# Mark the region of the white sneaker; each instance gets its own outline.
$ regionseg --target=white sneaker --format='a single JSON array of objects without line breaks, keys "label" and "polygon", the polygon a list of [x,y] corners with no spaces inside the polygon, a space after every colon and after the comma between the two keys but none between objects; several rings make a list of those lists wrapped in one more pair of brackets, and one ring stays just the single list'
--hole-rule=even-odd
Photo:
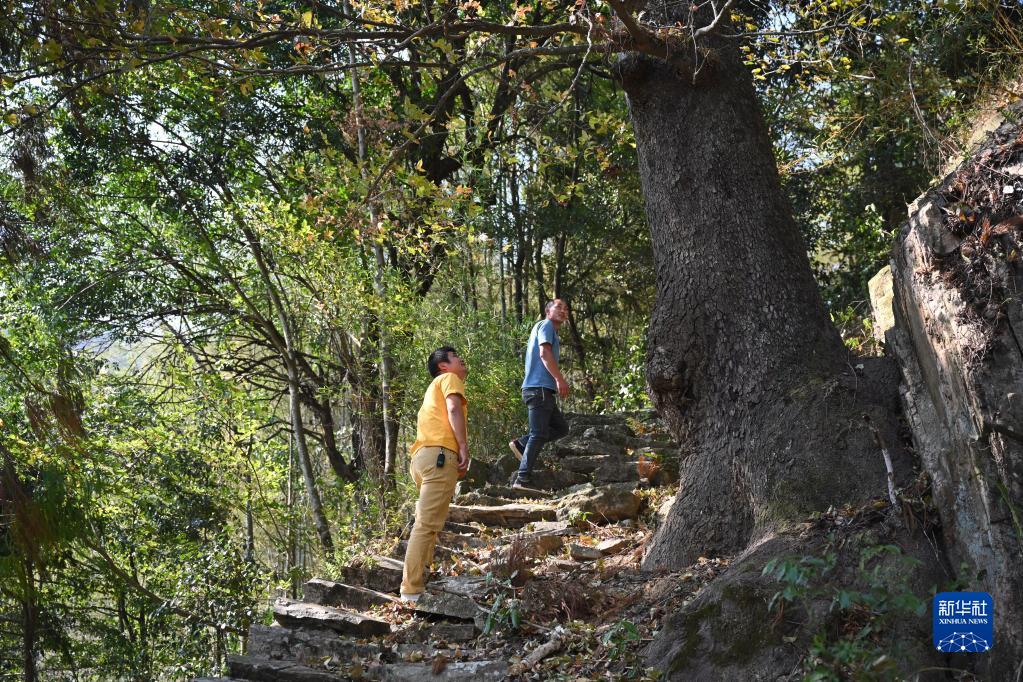
[{"label": "white sneaker", "polygon": [[400,599],[405,602],[410,602],[408,603],[414,604],[418,602],[423,593],[413,594],[400,593]]}]

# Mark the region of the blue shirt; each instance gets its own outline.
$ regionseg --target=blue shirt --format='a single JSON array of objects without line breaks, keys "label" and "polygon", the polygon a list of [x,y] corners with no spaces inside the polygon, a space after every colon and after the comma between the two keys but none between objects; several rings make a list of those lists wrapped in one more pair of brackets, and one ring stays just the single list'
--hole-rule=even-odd
[{"label": "blue shirt", "polygon": [[544,365],[540,357],[540,348],[542,344],[547,343],[551,344],[555,360],[560,364],[560,343],[556,328],[551,320],[545,318],[533,326],[526,349],[525,366],[525,377],[521,388],[542,387],[557,390],[555,379]]}]

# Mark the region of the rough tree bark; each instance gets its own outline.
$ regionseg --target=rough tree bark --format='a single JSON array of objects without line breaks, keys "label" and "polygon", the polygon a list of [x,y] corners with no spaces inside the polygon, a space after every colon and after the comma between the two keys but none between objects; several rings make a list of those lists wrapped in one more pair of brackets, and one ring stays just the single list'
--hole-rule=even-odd
[{"label": "rough tree bark", "polygon": [[[781,190],[771,143],[750,78],[734,42],[711,38],[706,59],[700,64],[630,54],[619,63],[619,73],[629,101],[656,267],[657,295],[649,330],[648,382],[654,403],[678,439],[692,449],[683,465],[682,483],[673,508],[659,531],[645,560],[646,567],[679,568],[700,556],[734,553],[754,539],[810,512],[884,493],[886,471],[862,417],[869,415],[891,443],[897,442],[890,419],[865,390],[870,382],[857,375],[819,297],[803,243]],[[660,16],[660,25],[691,21],[691,17]],[[909,468],[901,452],[896,463],[900,474]]]}]

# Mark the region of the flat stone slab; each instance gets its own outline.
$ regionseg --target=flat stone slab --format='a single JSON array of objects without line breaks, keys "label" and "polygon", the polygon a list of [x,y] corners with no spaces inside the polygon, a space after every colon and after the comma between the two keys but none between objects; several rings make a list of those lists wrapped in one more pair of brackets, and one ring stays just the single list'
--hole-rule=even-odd
[{"label": "flat stone slab", "polygon": [[402,561],[389,557],[374,555],[367,558],[365,562],[359,565],[344,567],[339,578],[339,582],[349,585],[365,587],[380,592],[388,592],[395,593],[399,591],[402,578],[403,565]]},{"label": "flat stone slab", "polygon": [[594,561],[599,559],[603,556],[599,549],[595,547],[580,545],[572,542],[569,546],[570,557],[577,561]]},{"label": "flat stone slab", "polygon": [[582,430],[581,438],[592,441],[600,441],[615,445],[623,445],[627,444],[628,440],[635,437],[633,430],[625,423],[617,423],[615,424],[591,425]]},{"label": "flat stone slab", "polygon": [[507,504],[514,503],[514,499],[496,496],[477,491],[474,491],[455,497],[454,502],[459,505],[468,506],[474,505],[481,506],[499,506]]},{"label": "flat stone slab", "polygon": [[399,663],[383,664],[375,663],[347,665],[343,660],[335,670],[318,669],[292,661],[272,660],[248,656],[228,655],[228,669],[232,675],[250,682],[339,682],[360,679],[394,682],[425,682],[434,680],[468,682],[479,680],[495,682],[504,678],[508,668],[506,661],[448,661],[443,671],[437,675],[432,673],[433,659],[427,659],[419,663]]},{"label": "flat stone slab", "polygon": [[329,581],[317,578],[313,578],[305,583],[303,591],[303,600],[307,602],[326,606],[345,607],[358,611],[368,610],[374,606],[384,605],[397,602],[396,598],[390,595],[367,588]]},{"label": "flat stone slab", "polygon": [[582,427],[610,425],[626,425],[626,417],[621,414],[598,414],[569,412],[565,412],[564,416],[573,429]]},{"label": "flat stone slab", "polygon": [[476,635],[476,629],[474,623],[464,623],[442,622],[433,624],[431,630],[430,635],[432,639],[452,643],[463,643],[475,639]]},{"label": "flat stone slab", "polygon": [[586,456],[605,456],[620,457],[625,455],[625,448],[621,445],[617,445],[598,440],[593,440],[575,437],[569,437],[557,442],[554,446],[554,455],[559,458]]},{"label": "flat stone slab", "polygon": [[476,522],[491,526],[498,526],[512,528],[518,528],[530,522],[555,520],[557,512],[554,507],[541,505],[521,504],[508,504],[499,506],[473,506],[451,505],[449,509],[449,519],[455,523]]},{"label": "flat stone slab", "polygon": [[489,495],[509,499],[548,499],[553,496],[551,492],[534,488],[515,488],[503,485],[488,485],[479,492]]},{"label": "flat stone slab", "polygon": [[273,606],[273,615],[276,622],[288,627],[311,627],[333,630],[342,634],[363,638],[390,633],[391,627],[389,623],[358,613],[332,607],[285,599],[277,599]]},{"label": "flat stone slab", "polygon": [[343,660],[374,657],[380,650],[375,644],[361,644],[350,638],[343,637],[334,631],[315,628],[290,628],[278,625],[268,626],[260,624],[250,625],[248,651],[249,656],[271,659],[293,659],[299,661],[324,660],[333,657]]},{"label": "flat stone slab", "polygon": [[403,629],[399,635],[404,644],[399,643],[394,651],[400,655],[411,645],[412,650],[424,651],[424,644],[432,644],[440,642],[450,643],[462,643],[474,640],[477,636],[477,630],[474,623],[468,622],[446,621],[430,621],[424,619]]},{"label": "flat stone slab", "polygon": [[549,560],[551,565],[563,570],[570,571],[580,568],[582,564],[574,560],[557,558]]},{"label": "flat stone slab", "polygon": [[560,549],[564,544],[564,536],[572,531],[567,527],[557,529],[536,531],[511,535],[504,538],[506,545],[499,551],[503,554],[507,554],[514,543],[524,544],[526,553],[534,557],[542,556]]},{"label": "flat stone slab", "polygon": [[[631,459],[624,457],[618,458],[608,458],[601,463],[591,476],[595,485],[632,481],[638,481],[640,477],[640,464],[638,459]],[[644,465],[644,473],[649,473],[651,465]],[[656,470],[659,471],[661,467],[657,465]]]},{"label": "flat stone slab", "polygon": [[444,531],[454,533],[465,535],[475,534],[478,533],[479,529],[471,525],[455,522],[449,517],[444,526]]},{"label": "flat stone slab", "polygon": [[431,580],[428,586],[428,590],[432,592],[443,592],[473,598],[485,592],[487,588],[487,581],[485,577],[475,576],[447,576]]},{"label": "flat stone slab", "polygon": [[436,680],[473,682],[479,680],[486,682],[504,680],[508,670],[508,664],[504,661],[449,661],[439,676],[432,673],[432,661],[425,661],[421,663],[404,663],[383,665],[379,667],[379,677],[376,668],[370,670],[370,679],[378,679],[385,682],[431,682]]},{"label": "flat stone slab", "polygon": [[483,611],[472,599],[467,596],[446,592],[425,592],[414,605],[414,610],[419,613],[454,618],[471,621],[476,619]]},{"label": "flat stone slab", "polygon": [[616,554],[624,550],[629,544],[629,540],[625,538],[613,538],[600,542],[596,547],[604,557]]},{"label": "flat stone slab", "polygon": [[[535,522],[529,525],[529,533],[566,535],[575,533],[577,531],[572,524],[565,520],[557,520],[553,521],[543,521]],[[520,535],[526,533],[520,531]]]},{"label": "flat stone slab", "polygon": [[558,518],[562,520],[570,518],[575,514],[588,514],[588,520],[595,523],[604,522],[612,522],[634,517],[638,514],[642,501],[635,491],[636,483],[616,483],[598,487],[588,486],[559,500]]},{"label": "flat stone slab", "polygon": [[558,469],[556,470],[534,470],[531,475],[531,487],[547,490],[558,491],[589,481],[589,477],[587,475],[571,471]]},{"label": "flat stone slab", "polygon": [[276,660],[264,659],[250,656],[230,655],[227,658],[227,666],[230,675],[256,682],[344,682],[353,678],[346,674],[334,674],[321,669],[316,669],[302,665],[292,660]]},{"label": "flat stone slab", "polygon": [[559,466],[565,470],[585,474],[591,474],[599,468],[607,461],[613,458],[611,455],[575,455],[565,457],[559,462]]},{"label": "flat stone slab", "polygon": [[473,534],[456,533],[447,531],[440,531],[438,535],[438,543],[442,545],[450,547],[473,548],[478,548],[485,547],[491,543]]}]

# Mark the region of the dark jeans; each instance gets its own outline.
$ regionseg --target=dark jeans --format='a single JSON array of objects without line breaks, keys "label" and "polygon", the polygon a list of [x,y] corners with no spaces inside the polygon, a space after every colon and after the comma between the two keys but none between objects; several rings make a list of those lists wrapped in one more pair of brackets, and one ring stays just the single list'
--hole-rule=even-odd
[{"label": "dark jeans", "polygon": [[568,434],[569,427],[557,403],[556,391],[545,388],[524,388],[521,393],[528,410],[529,433],[517,439],[523,455],[517,474],[518,481],[524,484],[529,482],[532,469],[538,462],[540,453],[546,443],[557,440]]}]

